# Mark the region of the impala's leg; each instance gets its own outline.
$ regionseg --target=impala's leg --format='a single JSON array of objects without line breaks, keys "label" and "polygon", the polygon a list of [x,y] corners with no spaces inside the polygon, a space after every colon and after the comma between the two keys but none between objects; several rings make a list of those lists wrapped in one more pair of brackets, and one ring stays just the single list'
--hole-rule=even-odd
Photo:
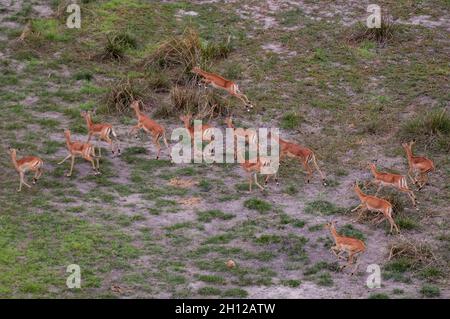
[{"label": "impala's leg", "polygon": [[257,174],[255,171],[254,176],[255,184],[262,190],[264,190],[264,187],[259,184],[257,178]]},{"label": "impala's leg", "polygon": [[410,179],[414,185],[415,183],[416,185],[416,181],[415,178],[412,177],[413,175],[412,169],[410,168],[409,167],[408,173],[409,174],[407,174]]},{"label": "impala's leg", "polygon": [[[134,125],[136,126],[133,126],[129,132],[129,136],[130,135],[140,128],[139,125]],[[137,134],[136,137],[137,139]]]},{"label": "impala's leg", "polygon": [[40,172],[40,168],[38,168],[35,170],[35,174],[33,178],[33,182],[31,183],[36,184],[37,181],[40,175],[39,172]]},{"label": "impala's leg", "polygon": [[307,172],[307,183],[310,183],[310,181],[312,177],[312,171],[306,160],[303,160],[302,163],[304,167],[306,172]]},{"label": "impala's leg", "polygon": [[355,266],[351,272],[351,275],[352,277],[357,270],[359,266],[359,264],[356,260]]},{"label": "impala's leg", "polygon": [[398,227],[393,219],[394,218],[387,216],[389,217],[387,217],[391,227],[390,228],[390,232],[391,234],[394,228],[398,234],[400,232]]},{"label": "impala's leg", "polygon": [[375,194],[376,197],[381,189],[382,189],[383,185],[379,184],[377,190]]},{"label": "impala's leg", "polygon": [[252,179],[252,175],[250,172],[249,181],[249,191],[252,192],[252,184],[253,180]]},{"label": "impala's leg", "polygon": [[160,134],[156,135],[153,139],[153,143],[157,146],[157,154],[156,159],[159,159],[161,148],[160,142],[159,141],[161,137],[161,135]]},{"label": "impala's leg", "polygon": [[360,204],[350,211],[352,212],[356,211],[361,208],[362,208],[364,204],[360,203]]},{"label": "impala's leg", "polygon": [[101,152],[100,154],[100,157],[96,157],[95,153],[95,149],[93,147],[93,152],[92,156],[93,154],[92,158],[96,160],[98,174],[99,172],[100,174],[99,169],[99,161],[101,156]]},{"label": "impala's leg", "polygon": [[106,136],[105,139],[105,141],[109,144],[112,154],[114,154],[114,150],[113,143],[110,137],[108,136]]},{"label": "impala's leg", "polygon": [[88,137],[86,143],[89,143],[92,137],[92,133],[89,132]]},{"label": "impala's leg", "polygon": [[34,179],[35,179],[35,183],[36,183],[43,173],[43,171],[42,167],[40,167],[37,169],[37,173]]},{"label": "impala's leg", "polygon": [[66,155],[68,156],[61,161],[62,162],[57,163],[57,165],[59,165],[63,163],[73,155],[70,154],[68,155]]},{"label": "impala's leg", "polygon": [[74,166],[75,156],[70,156],[72,157],[71,160],[71,165],[69,173],[68,172],[67,177],[70,177],[72,174],[73,168]]},{"label": "impala's leg", "polygon": [[25,172],[21,171],[19,173],[20,178],[20,182],[18,192],[20,192],[22,188],[22,184],[23,184],[29,188],[31,188],[31,186],[25,182],[24,173]]},{"label": "impala's leg", "polygon": [[421,190],[428,182],[428,175],[427,173],[423,173],[421,174],[420,175],[420,181],[418,186],[418,190]]},{"label": "impala's leg", "polygon": [[267,175],[264,180],[264,184],[267,185],[269,180],[272,175]]},{"label": "impala's leg", "polygon": [[323,173],[320,169],[316,161],[316,159],[314,153],[311,155],[311,159],[316,169],[319,173],[323,182],[324,186],[325,184],[326,186],[325,177]]}]

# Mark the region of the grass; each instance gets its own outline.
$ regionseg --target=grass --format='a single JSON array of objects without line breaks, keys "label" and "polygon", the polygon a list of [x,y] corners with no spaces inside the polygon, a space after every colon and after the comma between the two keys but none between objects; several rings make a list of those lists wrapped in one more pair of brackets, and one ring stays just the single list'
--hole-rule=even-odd
[{"label": "grass", "polygon": [[220,210],[207,210],[209,211],[205,211],[199,212],[197,214],[198,218],[197,216],[198,221],[208,223],[206,222],[210,222],[214,219],[229,220],[235,217],[233,214],[229,214],[225,213]]},{"label": "grass", "polygon": [[261,213],[265,213],[269,212],[272,208],[272,206],[270,203],[260,199],[256,198],[252,198],[247,200],[244,202],[244,207],[249,208],[247,209],[255,210]]},{"label": "grass", "polygon": [[343,212],[343,208],[339,208],[334,204],[328,201],[322,200],[316,200],[318,201],[308,202],[305,206],[305,212],[309,214],[331,215],[344,213]]},{"label": "grass", "polygon": [[298,129],[302,120],[302,118],[299,114],[295,113],[287,113],[282,116],[280,126],[284,129]]},{"label": "grass", "polygon": [[369,295],[368,299],[390,299],[389,295],[385,293],[374,293]]},{"label": "grass", "polygon": [[433,298],[438,297],[441,295],[440,290],[438,287],[430,285],[425,285],[420,289],[420,293],[425,297],[428,298]]},{"label": "grass", "polygon": [[[316,256],[329,256],[330,236],[322,229],[323,219],[332,218],[342,223],[344,208],[354,199],[351,190],[346,190],[349,180],[368,173],[359,165],[376,157],[385,158],[404,174],[407,165],[399,142],[417,138],[416,153],[434,159],[437,168],[424,192],[417,193],[426,218],[413,212],[406,196],[398,194],[393,215],[409,240],[425,237],[432,251],[417,248],[423,258],[410,249],[400,254],[404,246],[397,248],[395,257],[382,256],[383,275],[389,296],[420,297],[423,285],[444,289],[449,241],[445,237],[448,196],[448,112],[441,116],[447,100],[447,58],[442,27],[398,26],[385,46],[367,38],[352,44],[341,41],[347,27],[318,18],[324,11],[325,2],[308,14],[288,4],[272,15],[278,23],[265,31],[260,20],[252,21],[236,13],[246,4],[251,11],[256,3],[245,0],[228,7],[219,3],[120,1],[83,2],[82,30],[70,30],[64,27],[65,7],[59,16],[37,19],[24,43],[16,41],[24,24],[35,15],[32,5],[25,5],[17,12],[10,11],[7,20],[21,23],[21,28],[0,27],[7,40],[0,42],[0,51],[9,51],[3,55],[0,96],[3,104],[0,127],[3,150],[10,144],[22,147],[23,153],[42,156],[46,166],[41,182],[17,195],[17,177],[5,152],[0,152],[2,177],[0,181],[0,228],[0,298],[70,298],[121,297],[110,289],[112,283],[129,288],[133,295],[144,298],[163,296],[171,298],[247,298],[257,286],[261,292],[280,286],[287,290],[300,288],[307,279],[328,293],[345,283],[350,292],[362,281],[335,273],[336,265],[318,261]],[[234,185],[244,180],[236,165],[176,165],[167,160],[156,160],[149,136],[141,133],[141,140],[135,140],[125,134],[137,120],[127,107],[134,98],[143,100],[142,110],[167,128],[168,133],[182,124],[176,116],[188,111],[218,127],[223,127],[223,114],[232,113],[237,125],[280,126],[282,135],[314,149],[333,186],[324,188],[315,182],[306,185],[298,162],[290,161],[281,167],[281,187],[271,183],[262,195],[248,195],[248,184]],[[64,178],[67,166],[56,166],[65,150],[61,129],[68,127],[85,139],[86,128],[79,111],[97,107],[102,121],[115,125],[123,145],[123,155],[112,158],[109,152],[104,154],[102,176],[92,176],[88,164],[77,162],[73,178]],[[215,88],[198,88],[198,78],[188,69],[194,64],[235,81],[255,105],[256,110],[247,113],[238,100]],[[406,20],[414,9],[437,20],[442,14],[442,2],[417,6],[401,1],[386,4],[395,16]],[[65,265],[78,262],[82,268],[82,290],[67,290]],[[379,237],[378,249],[390,249],[389,238],[398,244],[403,237],[385,236],[383,229],[375,228],[363,233],[369,244]],[[196,180],[198,184],[186,190],[166,185],[172,177],[182,175]],[[260,47],[275,42],[293,54],[265,52]],[[178,202],[195,196],[203,199],[199,206],[186,207]],[[397,280],[409,285],[402,296],[393,292]],[[344,229],[350,236],[361,236],[359,224]],[[199,12],[199,16],[179,16],[179,10]],[[224,263],[232,258],[238,266],[229,270]],[[96,55],[107,51],[107,57],[100,61]],[[190,101],[190,94],[201,92]]]}]

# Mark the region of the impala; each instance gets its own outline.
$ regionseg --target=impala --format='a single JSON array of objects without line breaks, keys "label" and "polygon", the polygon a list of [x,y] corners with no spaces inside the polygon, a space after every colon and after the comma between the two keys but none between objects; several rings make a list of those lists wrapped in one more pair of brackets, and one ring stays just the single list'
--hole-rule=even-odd
[{"label": "impala", "polygon": [[280,162],[285,156],[298,159],[305,169],[308,175],[307,179],[307,183],[309,183],[312,176],[313,171],[309,164],[313,163],[315,168],[321,176],[323,185],[326,186],[326,180],[324,175],[318,166],[314,152],[310,149],[306,147],[301,146],[295,143],[284,140],[278,136],[274,136],[279,145]]},{"label": "impala", "polygon": [[408,188],[407,181],[405,176],[397,174],[381,172],[377,171],[375,164],[369,162],[369,167],[374,177],[373,181],[378,187],[375,197],[378,194],[382,187],[389,186],[397,189],[402,192],[406,193],[412,201],[414,207],[416,207],[416,199],[413,191]]},{"label": "impala", "polygon": [[[69,129],[64,132],[66,140],[66,145],[69,153],[62,161],[57,164],[60,165],[66,161],[67,159],[71,158],[71,165],[69,173],[65,176],[71,177],[74,165],[75,157],[81,157],[90,162],[91,162],[95,175],[100,174],[99,169],[99,158],[95,154],[95,150],[92,144],[88,143],[80,142],[71,140],[71,134]],[[97,163],[97,167],[95,164],[94,159]]]},{"label": "impala", "polygon": [[138,120],[138,124],[132,127],[132,128],[128,134],[132,134],[135,130],[142,129],[148,133],[152,136],[153,142],[157,147],[157,154],[156,159],[159,159],[161,149],[160,140],[162,138],[165,145],[169,151],[169,157],[171,157],[170,153],[170,149],[166,137],[165,132],[165,128],[141,112],[139,106],[139,101],[136,100],[131,103],[130,107],[135,111],[136,116]]},{"label": "impala", "polygon": [[355,182],[354,187],[355,192],[359,198],[361,202],[357,207],[352,210],[352,212],[357,211],[355,210],[362,209],[358,216],[357,221],[359,220],[362,214],[365,210],[377,212],[381,212],[383,215],[379,222],[380,224],[386,218],[390,224],[390,232],[392,232],[394,228],[399,233],[399,229],[394,220],[392,216],[393,209],[391,204],[387,201],[383,199],[363,193],[359,187],[357,182]]},{"label": "impala", "polygon": [[[239,150],[237,154],[240,163],[242,167],[249,175],[249,190],[251,193],[252,189],[252,184],[254,179],[255,184],[262,190],[264,190],[264,187],[259,184],[257,176],[259,172],[260,173],[263,168],[270,165],[270,159],[263,157],[259,156],[255,162],[248,160],[246,160]],[[271,175],[267,175],[266,178],[266,182],[269,177]]]},{"label": "impala", "polygon": [[[415,140],[408,143],[403,143],[402,145],[406,152],[409,166],[408,175],[414,184],[417,185],[419,190],[428,183],[428,174],[436,169],[435,168],[433,161],[425,157],[414,156],[412,152],[412,147],[415,143]],[[416,176],[419,175],[419,177]]]},{"label": "impala", "polygon": [[248,99],[247,96],[240,92],[238,85],[234,82],[226,79],[218,75],[213,73],[207,72],[197,67],[192,68],[192,72],[202,77],[201,81],[202,81],[207,85],[211,84],[213,87],[227,91],[231,95],[236,97],[242,101],[248,110],[249,107],[253,109],[253,106]]},{"label": "impala", "polygon": [[26,156],[20,159],[17,159],[17,150],[13,148],[9,148],[9,152],[11,157],[11,160],[17,172],[19,173],[20,181],[19,187],[16,191],[20,192],[22,188],[22,183],[29,188],[31,188],[31,186],[25,182],[25,173],[29,171],[35,172],[35,175],[33,179],[33,184],[35,184],[41,176],[43,171],[42,172],[43,161],[39,157],[31,156]]},{"label": "impala", "polygon": [[[339,235],[335,227],[335,222],[330,222],[325,225],[325,229],[329,229],[332,236],[334,240],[335,244],[330,250],[341,260],[340,254],[346,252],[348,255],[348,264],[340,268],[342,269],[353,264],[355,256],[365,251],[366,247],[364,243],[360,240],[355,238],[343,236]],[[356,270],[358,266],[357,263],[355,267],[352,271],[352,275]]]},{"label": "impala", "polygon": [[[114,149],[114,144],[111,138],[112,136],[116,141],[116,148],[119,155],[121,150],[117,144],[117,136],[111,124],[103,123],[93,123],[91,111],[81,111],[81,115],[85,120],[87,125],[88,131],[88,136],[87,143],[89,143],[92,137],[98,136],[99,139],[108,143],[110,146],[112,154],[116,153]],[[99,156],[101,156],[101,149],[99,146]]]}]

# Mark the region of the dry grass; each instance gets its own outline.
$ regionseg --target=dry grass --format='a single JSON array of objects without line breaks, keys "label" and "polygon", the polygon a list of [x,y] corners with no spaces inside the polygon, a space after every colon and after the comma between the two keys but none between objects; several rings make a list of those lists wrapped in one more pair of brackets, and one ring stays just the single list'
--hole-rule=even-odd
[{"label": "dry grass", "polygon": [[136,79],[124,78],[113,83],[110,88],[105,98],[104,109],[102,108],[98,111],[105,113],[117,113],[121,114],[129,111],[129,106],[133,100],[141,100],[145,98],[144,91],[144,85],[140,81]]},{"label": "dry grass", "polygon": [[193,186],[198,184],[199,183],[190,179],[182,179],[174,177],[168,183],[168,185],[176,187],[185,188],[190,188]]},{"label": "dry grass", "polygon": [[144,68],[155,67],[160,67],[162,68],[174,66],[183,66],[186,73],[194,66],[198,64],[201,60],[201,43],[199,35],[195,30],[188,28],[179,36],[175,36],[170,38],[161,44],[159,46],[150,56],[148,56],[144,64]]},{"label": "dry grass", "polygon": [[389,245],[389,254],[388,261],[399,259],[404,259],[410,261],[411,269],[416,270],[422,270],[428,267],[433,266],[441,265],[441,263],[434,253],[431,248],[426,242],[422,241],[411,240],[404,238]]},{"label": "dry grass", "polygon": [[386,45],[390,41],[392,40],[395,34],[396,26],[390,16],[384,13],[382,16],[380,28],[369,28],[364,24],[360,23],[353,29],[347,37],[347,40],[351,43],[360,43],[367,40],[375,42],[382,46]]},{"label": "dry grass", "polygon": [[213,92],[208,90],[209,91],[202,90],[197,88],[194,82],[192,82],[186,86],[179,86],[177,85],[172,88],[170,92],[170,98],[174,114],[185,114],[190,113],[194,115],[198,118],[211,118],[216,116],[220,116],[228,114],[228,108],[224,101],[220,96]]}]

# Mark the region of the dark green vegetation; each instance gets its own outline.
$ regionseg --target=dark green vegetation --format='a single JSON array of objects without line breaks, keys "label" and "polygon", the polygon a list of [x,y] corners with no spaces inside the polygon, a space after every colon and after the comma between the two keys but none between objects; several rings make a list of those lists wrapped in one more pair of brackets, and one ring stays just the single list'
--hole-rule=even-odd
[{"label": "dark green vegetation", "polygon": [[[353,297],[448,297],[448,267],[450,246],[448,208],[450,198],[449,119],[448,55],[445,25],[432,27],[399,23],[379,31],[383,34],[348,41],[348,35],[359,32],[360,25],[343,25],[342,17],[362,21],[365,10],[353,1],[344,11],[330,18],[315,19],[333,8],[335,1],[303,1],[305,9],[287,5],[274,11],[260,1],[248,0],[230,3],[153,2],[136,0],[82,1],[82,29],[66,29],[65,1],[51,1],[54,15],[43,15],[25,1],[0,11],[0,108],[0,297],[234,297],[342,297],[346,291]],[[313,149],[329,183],[323,188],[317,173],[307,185],[299,161],[287,160],[280,169],[280,187],[271,181],[266,191],[249,194],[246,178],[238,165],[172,164],[163,148],[161,159],[155,161],[155,150],[146,134],[139,133],[137,141],[126,133],[137,122],[127,106],[134,98],[142,99],[145,111],[166,126],[168,133],[182,125],[177,116],[187,110],[204,115],[215,126],[224,127],[223,116],[232,112],[236,123],[246,127],[281,127],[281,134]],[[353,223],[347,211],[358,202],[350,186],[355,179],[364,180],[369,176],[364,164],[377,158],[380,167],[406,173],[407,163],[399,143],[416,137],[415,153],[432,157],[438,170],[430,176],[430,184],[418,193],[420,212],[413,210],[404,194],[383,189],[379,194],[393,202],[395,218],[405,238],[413,240],[414,245],[387,261],[384,249],[400,237],[388,235],[383,227]],[[93,176],[88,165],[78,158],[72,179],[63,176],[69,166],[55,164],[66,155],[62,131],[70,127],[76,139],[85,139],[87,131],[79,111],[98,108],[93,120],[114,123],[124,154],[114,159],[103,143],[102,176]],[[339,231],[369,243],[358,274],[352,279],[337,270],[339,265],[328,250],[332,243],[323,223],[337,219]],[[235,80],[255,105],[255,110],[247,114],[240,102],[219,91],[199,89],[189,68],[196,64]],[[40,155],[45,161],[45,172],[38,184],[17,194],[18,178],[5,151],[9,145],[22,149],[19,155]],[[427,15],[436,22],[448,8],[446,0],[424,1],[390,0],[379,3],[385,10],[405,21],[417,15]],[[364,284],[366,261],[382,265],[383,291],[372,295]],[[71,290],[66,287],[66,266],[79,263],[82,273],[82,289]],[[196,181],[190,188],[174,187],[168,183],[174,177]],[[30,18],[30,31],[23,42],[16,41]],[[273,18],[276,24],[264,30],[265,16]],[[235,260],[236,268],[227,269],[226,260]],[[366,191],[372,195],[376,190],[371,185]],[[313,4],[320,8],[306,13]],[[182,14],[193,10],[197,15]]]}]

